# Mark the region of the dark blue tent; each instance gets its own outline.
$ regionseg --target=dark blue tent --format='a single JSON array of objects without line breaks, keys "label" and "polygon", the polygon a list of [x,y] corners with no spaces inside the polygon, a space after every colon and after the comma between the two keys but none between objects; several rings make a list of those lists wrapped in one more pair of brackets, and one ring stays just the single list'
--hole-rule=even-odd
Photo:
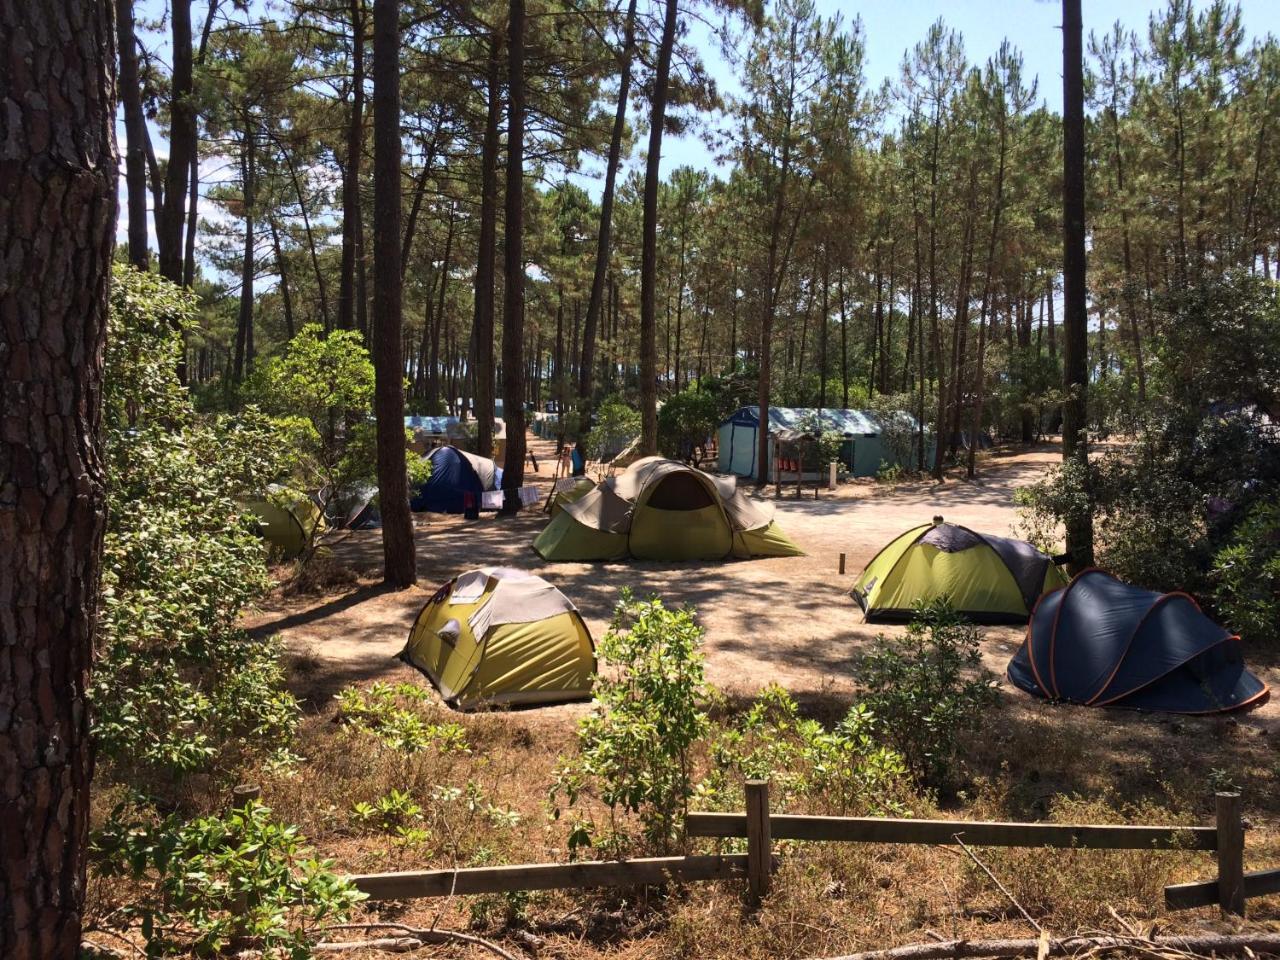
[{"label": "dark blue tent", "polygon": [[1030,694],[1090,706],[1114,706],[1141,710],[1191,714],[1216,713],[1256,705],[1266,698],[1269,688],[1244,667],[1240,640],[1206,616],[1191,597],[1182,593],[1164,594],[1125,584],[1103,571],[1091,569],[1078,574],[1069,586],[1044,596],[1032,614],[1026,639],[1008,666],[1009,681]]},{"label": "dark blue tent", "polygon": [[503,473],[491,459],[483,458],[451,446],[442,446],[432,451],[429,456],[432,466],[430,478],[416,490],[410,500],[411,511],[419,512],[464,513],[469,506],[478,510],[483,492],[499,489]]}]

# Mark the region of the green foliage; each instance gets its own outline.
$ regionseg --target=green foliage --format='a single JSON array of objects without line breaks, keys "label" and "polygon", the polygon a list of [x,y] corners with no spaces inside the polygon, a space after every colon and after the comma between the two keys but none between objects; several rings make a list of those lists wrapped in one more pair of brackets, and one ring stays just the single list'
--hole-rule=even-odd
[{"label": "green foliage", "polygon": [[1276,644],[1280,639],[1280,506],[1272,501],[1255,504],[1233,531],[1227,544],[1216,552],[1210,570],[1215,605],[1225,623],[1248,641]]},{"label": "green foliage", "polygon": [[237,503],[267,482],[277,468],[277,434],[266,419],[251,409],[239,417],[197,417],[176,377],[180,338],[170,322],[190,309],[190,295],[152,276],[121,266],[115,275],[105,375],[108,520],[104,543],[98,662],[93,678],[94,734],[101,757],[142,777],[183,774],[211,766],[228,767],[243,757],[284,750],[292,734],[298,709],[285,688],[275,641],[255,639],[235,627],[241,609],[269,586],[261,546]]},{"label": "green foliage", "polygon": [[874,646],[857,667],[857,679],[865,691],[862,703],[879,721],[886,738],[900,752],[912,774],[921,785],[946,789],[954,784],[962,735],[980,730],[987,711],[998,703],[998,690],[991,674],[981,667],[979,631],[954,612],[945,600],[918,606],[904,636],[879,635]]},{"label": "green foliage", "polygon": [[377,680],[366,691],[355,687],[347,687],[337,695],[339,719],[355,731],[371,735],[393,749],[407,753],[415,753],[433,747],[443,753],[466,753],[470,751],[464,726],[452,721],[430,722],[421,708],[432,699],[428,689],[407,683],[392,685]]},{"label": "green foliage", "polygon": [[304,326],[279,354],[260,363],[245,386],[244,395],[257,401],[264,410],[288,424],[290,447],[297,455],[296,480],[303,489],[326,487],[334,491],[371,480],[376,472],[374,430],[369,420],[374,386],[374,367],[360,335],[354,331],[336,330],[326,334],[318,324]]},{"label": "green foliage", "polygon": [[92,840],[97,872],[106,877],[127,877],[146,885],[144,893],[116,914],[139,926],[149,956],[180,954],[210,957],[222,953],[238,938],[252,938],[266,954],[303,958],[311,956],[308,925],[324,921],[342,922],[364,895],[332,872],[332,861],[315,859],[296,828],[275,822],[268,808],[255,801],[222,817],[207,817],[183,823],[175,817],[145,821],[127,819],[121,806]]},{"label": "green foliage", "polygon": [[[595,683],[597,707],[578,727],[579,754],[560,767],[551,794],[554,804],[563,796],[571,808],[590,789],[614,812],[638,817],[646,842],[656,850],[669,850],[678,842],[694,788],[691,749],[708,728],[708,719],[701,705],[707,695],[701,646],[702,632],[691,609],[670,610],[657,598],[638,602],[624,589],[611,624],[597,651],[603,667]],[[582,823],[570,839],[572,847],[597,842],[590,824]],[[616,848],[626,842],[617,825],[603,841]]]},{"label": "green foliage", "polygon": [[883,815],[901,811],[894,797],[900,793],[906,766],[900,754],[878,742],[882,732],[876,716],[863,704],[854,705],[842,720],[829,730],[815,719],[803,717],[794,699],[781,685],[769,684],[745,714],[714,740],[711,752],[715,769],[698,787],[699,799],[714,805],[731,793],[737,803],[737,788],[744,779],[766,778],[777,793],[777,802],[785,806],[796,798],[816,799],[840,815],[868,813]]},{"label": "green foliage", "polygon": [[716,395],[695,385],[684,390],[667,399],[658,413],[658,446],[663,455],[673,458],[692,462],[705,456],[708,438],[714,434],[723,416],[719,400]]},{"label": "green foliage", "polygon": [[597,460],[611,459],[638,437],[641,430],[641,417],[639,411],[616,396],[610,396],[605,398],[595,410],[593,424],[583,439],[588,457]]},{"label": "green foliage", "polygon": [[373,803],[357,802],[352,809],[352,820],[359,825],[374,827],[384,832],[392,833],[405,830],[422,819],[422,809],[407,792],[393,788],[389,793],[377,798]]}]

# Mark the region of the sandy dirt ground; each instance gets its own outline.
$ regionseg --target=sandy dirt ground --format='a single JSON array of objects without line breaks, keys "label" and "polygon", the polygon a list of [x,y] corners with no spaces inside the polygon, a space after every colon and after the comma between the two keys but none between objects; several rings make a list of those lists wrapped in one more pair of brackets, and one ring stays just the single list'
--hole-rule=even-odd
[{"label": "sandy dirt ground", "polygon": [[[848,592],[860,570],[891,537],[938,514],[989,534],[1011,534],[1016,518],[1012,494],[1040,476],[1060,457],[1054,447],[991,455],[981,466],[979,481],[913,482],[888,489],[867,480],[796,500],[793,486],[776,503],[780,526],[807,552],[804,557],[692,564],[637,562],[605,564],[547,564],[530,548],[547,515],[535,508],[509,520],[485,514],[477,521],[432,514],[415,515],[420,587],[398,592],[385,591],[376,583],[381,563],[380,531],[358,531],[333,542],[334,557],[360,574],[361,581],[329,596],[278,598],[261,606],[248,623],[255,631],[278,633],[294,657],[302,687],[316,706],[346,684],[374,679],[408,679],[416,673],[395,658],[421,605],[439,583],[468,569],[486,565],[518,566],[545,576],[578,605],[595,637],[602,636],[621,588],[628,585],[639,595],[658,594],[669,604],[693,604],[705,629],[708,678],[729,693],[750,694],[769,682],[780,682],[799,697],[842,698],[851,688],[851,668],[858,654],[877,634],[902,628],[867,624]],[[988,627],[983,658],[999,677],[1022,637],[1024,628]],[[1240,719],[1243,724],[1280,737],[1280,696]],[[528,480],[548,487],[553,469],[548,442],[531,439],[541,469]],[[581,713],[581,705],[536,711],[548,722]],[[1280,687],[1280,668],[1254,661],[1256,671],[1275,688]],[[1030,699],[1010,687],[1010,698],[1031,707]],[[838,575],[839,553],[846,553],[846,575]]]}]

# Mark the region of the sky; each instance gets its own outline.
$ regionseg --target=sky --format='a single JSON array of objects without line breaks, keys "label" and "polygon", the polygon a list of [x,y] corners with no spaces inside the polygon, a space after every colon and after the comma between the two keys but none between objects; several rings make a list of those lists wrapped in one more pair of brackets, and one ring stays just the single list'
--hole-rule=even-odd
[{"label": "sky", "polygon": [[[1039,95],[1053,110],[1061,110],[1061,3],[1043,0],[862,0],[855,2],[816,0],[817,13],[829,18],[838,12],[847,23],[860,16],[866,45],[865,70],[869,88],[878,88],[885,79],[896,80],[904,53],[924,38],[929,26],[941,16],[948,26],[961,34],[970,63],[984,63],[1006,37],[1023,54],[1025,75],[1039,78]],[[1168,6],[1160,0],[1082,0],[1084,31],[1102,34],[1118,20],[1129,30],[1144,31],[1152,13]],[[713,154],[696,134],[666,140],[661,163],[664,176],[677,166],[687,165],[716,170]],[[1239,0],[1247,38],[1280,35],[1280,0]],[[737,90],[734,76],[703,27],[690,30],[690,39],[700,45],[702,56],[723,95]],[[1207,5],[1201,0],[1195,0],[1197,9]]]},{"label": "sky", "polygon": [[[984,63],[1006,37],[1023,53],[1025,75],[1039,77],[1039,95],[1055,111],[1061,108],[1061,62],[1060,3],[1048,0],[860,0],[856,2],[816,0],[817,11],[825,17],[839,13],[847,23],[860,16],[866,44],[865,71],[869,86],[876,89],[886,79],[896,79],[904,53],[924,37],[929,26],[940,17],[962,36],[969,62]],[[1085,32],[1104,32],[1118,19],[1127,29],[1144,31],[1151,13],[1166,8],[1165,0],[1082,0]],[[664,140],[661,167],[664,177],[681,165],[724,172],[697,130]],[[688,42],[696,46],[723,95],[732,95],[739,87],[708,27],[691,21]],[[1280,33],[1280,0],[1239,0],[1247,38]],[[602,189],[603,161],[587,157],[581,174],[573,178],[597,200]],[[140,0],[139,16],[158,17],[165,7],[163,0]],[[124,242],[127,226],[122,182],[119,239]],[[637,150],[624,164],[625,170],[638,169],[643,161]],[[158,155],[166,154],[165,145],[153,129]],[[202,200],[201,216],[218,216]],[[213,165],[202,171],[202,179],[217,176]],[[704,127],[717,123],[713,117],[704,119]],[[1194,0],[1198,8],[1206,5],[1204,0]],[[117,130],[123,143],[123,124]],[[632,122],[642,121],[633,111]]]}]

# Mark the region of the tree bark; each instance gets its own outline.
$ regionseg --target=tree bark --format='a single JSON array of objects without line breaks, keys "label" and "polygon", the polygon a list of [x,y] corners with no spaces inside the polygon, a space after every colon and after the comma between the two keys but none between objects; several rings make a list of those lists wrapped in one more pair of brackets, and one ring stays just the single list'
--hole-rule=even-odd
[{"label": "tree bark", "polygon": [[402,226],[399,29],[399,0],[373,0],[374,139],[374,321],[375,407],[379,498],[383,527],[384,583],[400,589],[416,582],[416,558],[412,523],[409,510],[406,468],[403,384],[404,380],[401,247]]},{"label": "tree bark", "polygon": [[191,25],[191,0],[172,0],[170,7],[172,42],[172,80],[170,106],[169,162],[166,169],[163,208],[157,238],[159,250],[159,271],[162,276],[180,285],[183,280],[183,233],[189,169],[196,142],[196,116],[193,98],[193,47]]},{"label": "tree bark", "polygon": [[486,119],[482,145],[481,168],[481,203],[474,299],[473,337],[474,351],[474,406],[477,422],[477,452],[482,456],[493,456],[494,380],[494,302],[498,176],[499,124],[502,104],[501,87],[500,39],[496,31],[491,34],[488,65]]},{"label": "tree bark", "polygon": [[278,227],[274,217],[270,217],[268,222],[272,240],[273,254],[275,260],[281,293],[283,320],[285,325],[286,339],[292,340],[295,333],[295,326],[293,312],[292,293],[290,288],[287,269],[280,240]]},{"label": "tree bark", "polygon": [[363,145],[363,133],[365,30],[364,0],[350,0],[350,11],[352,22],[352,86],[346,138],[346,157],[342,169],[342,238],[338,311],[337,323],[340,329],[356,329],[356,273],[360,242],[360,209],[359,186]]},{"label": "tree bark", "polygon": [[653,82],[648,150],[643,194],[641,271],[640,368],[639,374],[642,427],[639,452],[644,455],[657,453],[656,315],[657,215],[661,152],[671,62],[678,17],[678,0],[666,0],[663,30]]},{"label": "tree bark", "polygon": [[254,262],[255,232],[254,216],[256,165],[256,137],[251,118],[246,111],[242,163],[242,185],[243,212],[245,228],[234,375],[234,380],[238,383],[243,380],[246,366],[251,366],[253,357],[252,339],[255,266]]},{"label": "tree bark", "polygon": [[1088,489],[1087,408],[1087,380],[1088,376],[1085,221],[1085,137],[1083,59],[1081,0],[1063,0],[1064,153],[1063,184],[1064,276],[1063,345],[1065,401],[1063,405],[1063,462],[1074,462],[1080,469],[1079,481],[1084,484],[1088,506],[1085,513],[1068,517],[1066,544],[1073,573],[1093,564],[1092,504]]},{"label": "tree bark", "polygon": [[525,86],[524,69],[525,14],[524,0],[510,0],[508,42],[508,115],[504,255],[504,321],[502,350],[504,414],[506,443],[502,488],[505,494],[502,515],[513,515],[520,510],[519,488],[523,485],[525,452],[524,381],[523,355],[524,344],[523,186]]},{"label": "tree bark", "polygon": [[0,248],[6,256],[5,281],[0,284],[0,407],[5,413],[0,438],[0,719],[0,955],[13,960],[72,960],[80,950],[92,761],[87,697],[93,649],[105,504],[100,434],[103,357],[118,189],[115,137],[115,25],[111,3],[83,0],[45,0],[39,3],[0,3],[0,85],[8,105],[0,120]]},{"label": "tree bark", "polygon": [[144,143],[146,123],[141,100],[141,92],[138,70],[133,0],[116,0],[117,31],[119,64],[119,96],[123,107],[126,138],[125,165],[126,170],[129,262],[144,272],[149,268],[146,167]]},{"label": "tree bark", "polygon": [[605,182],[602,195],[596,255],[592,283],[584,325],[582,357],[578,388],[580,410],[584,418],[590,415],[590,405],[594,388],[596,332],[605,290],[605,281],[610,259],[612,214],[616,179],[625,127],[635,41],[636,0],[630,0],[625,21],[623,46],[619,64],[619,89],[607,160]]}]

